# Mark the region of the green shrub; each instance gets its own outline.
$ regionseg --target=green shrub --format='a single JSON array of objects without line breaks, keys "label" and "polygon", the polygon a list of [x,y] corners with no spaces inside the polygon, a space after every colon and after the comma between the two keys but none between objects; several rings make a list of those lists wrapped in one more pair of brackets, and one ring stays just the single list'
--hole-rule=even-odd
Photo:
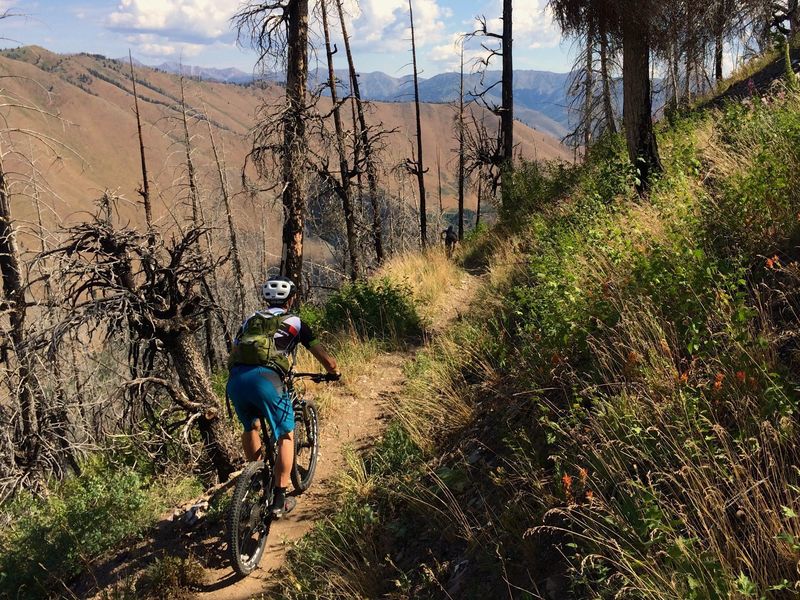
[{"label": "green shrub", "polygon": [[113,467],[99,462],[88,466],[82,475],[66,482],[46,499],[38,499],[25,494],[4,510],[12,525],[0,535],[0,590],[21,590],[22,595],[45,596],[51,593],[58,581],[68,581],[82,571],[86,565],[123,541],[138,536],[153,520],[158,507],[149,492],[141,475],[129,467]]},{"label": "green shrub", "polygon": [[347,285],[329,299],[325,306],[324,324],[328,330],[335,331],[351,326],[359,335],[368,338],[375,338],[385,341],[396,341],[418,336],[421,332],[421,321],[414,304],[410,290],[406,286],[391,282],[389,279],[377,279]]},{"label": "green shrub", "polygon": [[797,206],[800,199],[800,100],[796,95],[782,92],[776,98],[760,98],[756,96],[745,101],[728,103],[717,125],[719,140],[724,143],[723,156],[731,165],[726,176],[713,181],[712,194],[704,206],[709,241],[727,257],[763,255],[773,252],[798,236]]},{"label": "green shrub", "polygon": [[577,169],[569,164],[558,161],[549,162],[523,161],[514,171],[511,191],[513,202],[510,206],[500,206],[500,217],[502,222],[513,227],[518,227],[525,222],[520,219],[520,215],[531,215],[546,206],[554,203],[559,197],[563,197],[566,191],[571,188],[576,176]]}]

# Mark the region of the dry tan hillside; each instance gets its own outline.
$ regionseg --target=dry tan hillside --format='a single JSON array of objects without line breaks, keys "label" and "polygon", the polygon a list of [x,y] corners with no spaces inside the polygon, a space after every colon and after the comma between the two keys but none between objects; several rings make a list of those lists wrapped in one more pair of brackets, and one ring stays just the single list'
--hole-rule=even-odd
[{"label": "dry tan hillside", "polygon": [[[36,130],[64,143],[70,150],[59,147],[59,160],[40,149],[33,152],[43,180],[59,198],[44,219],[81,219],[106,188],[127,199],[118,206],[120,213],[133,220],[141,220],[137,190],[141,180],[136,128],[128,65],[96,55],[58,55],[33,46],[0,53],[0,74],[5,95],[17,98],[58,116],[61,120],[30,110],[4,109],[8,126]],[[218,139],[223,144],[229,181],[235,192],[236,215],[246,231],[266,227],[276,238],[279,230],[279,212],[265,207],[273,203],[275,193],[266,192],[254,198],[241,192],[241,170],[251,141],[248,135],[256,120],[257,109],[266,100],[279,98],[280,87],[260,88],[186,80],[186,98],[190,109],[208,112]],[[156,218],[166,221],[187,210],[183,135],[179,120],[180,81],[177,76],[137,66],[148,165],[158,198],[155,207]],[[424,105],[422,116],[431,209],[436,205],[436,155],[442,162],[445,207],[454,205],[455,143],[453,133],[454,110],[448,105]],[[396,131],[388,141],[384,157],[387,168],[410,156],[414,115],[411,103],[375,103],[368,118]],[[205,125],[196,121],[191,125],[196,165],[212,222],[221,212],[213,204],[219,186]],[[558,140],[517,123],[516,133],[521,156],[528,158],[569,158]],[[33,205],[18,186],[14,209],[21,219],[34,219]],[[31,166],[12,158],[14,170],[25,173]],[[28,155],[30,148],[26,143],[16,149]]]}]

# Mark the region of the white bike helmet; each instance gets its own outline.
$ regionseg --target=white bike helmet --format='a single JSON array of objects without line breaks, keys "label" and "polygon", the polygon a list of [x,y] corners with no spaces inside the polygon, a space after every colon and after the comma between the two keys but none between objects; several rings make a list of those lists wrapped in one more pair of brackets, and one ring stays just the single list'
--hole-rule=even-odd
[{"label": "white bike helmet", "polygon": [[272,277],[262,286],[261,291],[263,299],[270,304],[283,303],[293,296],[296,290],[296,286],[289,278],[283,277]]}]

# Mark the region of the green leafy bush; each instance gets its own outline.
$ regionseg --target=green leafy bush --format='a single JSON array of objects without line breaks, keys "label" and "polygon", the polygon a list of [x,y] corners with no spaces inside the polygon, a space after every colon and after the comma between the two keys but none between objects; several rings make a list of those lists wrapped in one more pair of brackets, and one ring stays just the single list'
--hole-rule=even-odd
[{"label": "green leafy bush", "polygon": [[414,304],[410,290],[406,286],[392,282],[388,279],[376,279],[347,285],[329,299],[325,305],[324,324],[328,330],[335,331],[351,326],[360,336],[388,341],[401,340],[420,335],[421,331],[421,321]]},{"label": "green leafy bush", "polygon": [[23,596],[48,596],[59,581],[68,581],[82,570],[85,565],[125,540],[138,536],[153,520],[155,507],[142,477],[130,467],[115,468],[99,463],[88,467],[81,476],[68,481],[46,499],[34,498],[28,495],[19,498],[4,511],[11,524],[0,536],[0,590],[19,590]]}]

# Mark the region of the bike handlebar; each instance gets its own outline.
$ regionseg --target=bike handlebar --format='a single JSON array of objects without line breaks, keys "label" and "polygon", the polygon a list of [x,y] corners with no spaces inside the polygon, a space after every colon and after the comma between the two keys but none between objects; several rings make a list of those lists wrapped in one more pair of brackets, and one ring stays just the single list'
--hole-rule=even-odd
[{"label": "bike handlebar", "polygon": [[318,373],[292,373],[291,376],[295,379],[309,379],[315,383],[330,382],[338,381],[342,376],[339,374],[332,374],[328,373],[324,374]]}]

